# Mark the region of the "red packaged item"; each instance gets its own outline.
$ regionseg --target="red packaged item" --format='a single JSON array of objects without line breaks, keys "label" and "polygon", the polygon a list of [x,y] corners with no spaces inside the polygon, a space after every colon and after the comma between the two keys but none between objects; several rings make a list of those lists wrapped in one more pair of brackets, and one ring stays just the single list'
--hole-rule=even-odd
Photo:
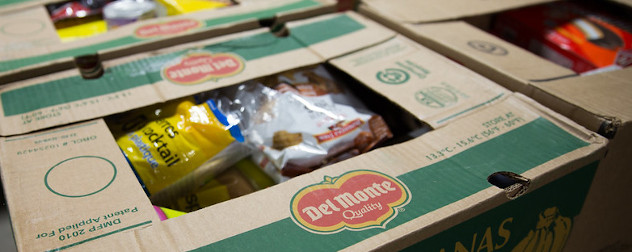
[{"label": "red packaged item", "polygon": [[47,7],[53,22],[57,22],[62,20],[74,18],[82,18],[93,15],[97,15],[101,14],[101,10],[105,4],[111,0],[75,0],[61,3],[51,4],[47,5]]},{"label": "red packaged item", "polygon": [[535,6],[504,12],[497,16],[491,31],[496,35],[510,42],[527,49],[545,58],[579,73],[616,69],[632,65],[632,24],[627,19],[616,16],[588,3],[566,2],[557,2],[548,4]]}]

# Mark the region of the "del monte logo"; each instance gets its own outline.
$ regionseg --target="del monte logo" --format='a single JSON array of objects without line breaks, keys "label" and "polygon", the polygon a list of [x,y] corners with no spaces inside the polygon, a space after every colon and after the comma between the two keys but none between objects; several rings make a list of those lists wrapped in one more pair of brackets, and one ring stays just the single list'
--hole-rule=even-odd
[{"label": "del monte logo", "polygon": [[293,197],[290,207],[292,218],[296,224],[311,232],[325,234],[338,232],[344,230],[363,230],[371,228],[385,228],[386,224],[397,216],[398,209],[406,205],[410,199],[410,194],[408,188],[398,180],[382,173],[366,170],[359,170],[346,173],[338,177],[326,177],[322,182],[303,188]]},{"label": "del monte logo", "polygon": [[209,52],[194,52],[186,55],[176,61],[166,65],[162,71],[163,78],[177,84],[190,85],[197,84],[209,80],[216,81],[220,79],[235,75],[243,71],[245,65],[243,59],[238,55],[230,53],[221,53],[213,54]]},{"label": "del monte logo", "polygon": [[135,30],[135,36],[139,38],[149,38],[163,36],[180,34],[203,26],[202,22],[192,19],[179,19],[166,22],[146,25],[140,27]]}]

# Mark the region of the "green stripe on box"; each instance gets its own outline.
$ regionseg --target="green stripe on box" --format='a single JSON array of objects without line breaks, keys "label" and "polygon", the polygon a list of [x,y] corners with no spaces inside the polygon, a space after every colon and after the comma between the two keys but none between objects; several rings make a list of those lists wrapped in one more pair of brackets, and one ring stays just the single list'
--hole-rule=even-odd
[{"label": "green stripe on box", "polygon": [[88,46],[75,48],[75,49],[56,52],[43,55],[4,61],[0,62],[0,72],[4,72],[17,69],[28,66],[38,64],[44,62],[51,62],[56,60],[88,54],[94,54],[101,50],[113,48],[120,46],[131,44],[142,41],[134,37],[129,36],[117,39],[95,44]]},{"label": "green stripe on box", "polygon": [[285,5],[280,7],[262,10],[249,13],[242,14],[214,19],[210,19],[205,21],[206,26],[209,27],[228,23],[238,21],[254,18],[259,19],[271,18],[275,16],[279,13],[312,7],[318,6],[322,6],[322,4],[316,1],[312,0],[302,0],[297,2]]},{"label": "green stripe on box", "polygon": [[345,15],[341,15],[326,22],[316,22],[303,25],[301,29],[291,29],[291,35],[306,45],[310,45],[319,43],[329,39],[339,37],[339,36],[363,29],[364,25]]},{"label": "green stripe on box", "polygon": [[[547,238],[558,237],[562,239],[569,234],[570,230],[558,225],[559,220],[564,220],[571,224],[567,227],[572,228],[574,217],[580,213],[596,171],[599,162],[594,162],[515,200],[511,201],[442,232],[425,240],[411,246],[402,251],[431,251],[435,252],[444,251],[465,251],[461,248],[468,248],[468,251],[511,251],[523,241],[529,237],[529,232],[538,233],[548,233]],[[550,225],[542,225],[540,215],[545,216],[555,212],[556,217],[548,215],[551,221]],[[541,243],[541,251],[557,251],[546,246],[542,238]],[[538,237],[532,237],[533,242],[538,241]],[[475,250],[470,250],[473,246]]]},{"label": "green stripe on box", "polygon": [[[397,217],[387,224],[386,229],[374,228],[362,231],[351,231],[345,230],[335,234],[324,235],[316,234],[306,231],[287,218],[199,248],[194,251],[258,251],[262,249],[293,251],[333,251],[342,249],[457,201],[491,186],[486,180],[487,176],[497,171],[510,171],[520,174],[528,170],[579,148],[585,147],[589,144],[577,138],[545,119],[540,118],[493,139],[478,145],[437,163],[409,172],[398,177],[410,190],[411,201]],[[358,167],[358,169],[371,169],[371,167]]]},{"label": "green stripe on box", "polygon": [[1,1],[0,2],[0,6],[5,6],[14,4],[23,3],[33,1],[35,0],[3,0]]},{"label": "green stripe on box", "polygon": [[[37,56],[11,60],[0,62],[0,72],[3,72],[41,63],[66,58],[74,57],[86,54],[93,54],[99,51],[134,44],[140,42],[155,40],[159,38],[145,39],[140,39],[133,36],[127,36],[120,38],[95,44],[88,46]],[[206,27],[211,27],[219,25],[251,19],[255,19],[270,18],[274,17],[276,13],[284,12],[322,5],[321,3],[311,0],[302,0],[297,2],[274,8],[226,17],[209,19],[204,21]]]},{"label": "green stripe on box", "polygon": [[[194,52],[198,49],[193,49],[148,58],[108,68],[102,77],[92,80],[85,80],[79,76],[75,76],[25,87],[5,92],[0,94],[5,116],[11,116],[29,112],[46,107],[58,105],[125,90],[140,86],[154,83],[162,80],[161,68],[166,64],[189,52]],[[301,43],[294,35],[286,37],[277,37],[270,33],[266,32],[203,47],[203,49],[214,53],[229,52],[237,54],[247,61],[303,48],[310,45]],[[361,25],[349,25],[348,23],[356,21],[345,15],[341,15],[318,22],[322,25],[306,25],[296,27],[292,30],[300,34],[320,33],[320,29],[326,27],[337,32],[327,32],[326,34],[333,37],[323,37],[322,40],[334,38],[365,27]]]}]

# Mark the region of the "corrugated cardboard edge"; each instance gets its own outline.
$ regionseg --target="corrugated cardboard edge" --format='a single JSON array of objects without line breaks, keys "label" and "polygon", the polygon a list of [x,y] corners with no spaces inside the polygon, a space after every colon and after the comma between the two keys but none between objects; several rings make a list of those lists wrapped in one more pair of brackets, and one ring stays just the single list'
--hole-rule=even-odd
[{"label": "corrugated cardboard edge", "polygon": [[412,24],[417,24],[457,19],[488,14],[499,11],[522,7],[530,5],[555,1],[556,0],[534,0],[512,1],[484,1],[453,0],[443,1],[438,0],[430,1],[400,0],[396,1],[388,0],[369,0],[362,3],[372,8],[381,10],[388,15],[403,23]]},{"label": "corrugated cardboard edge", "polygon": [[632,121],[627,121],[619,127],[615,138],[609,141],[607,154],[605,158],[600,164],[595,175],[591,188],[588,194],[582,211],[575,222],[575,231],[571,233],[567,245],[567,251],[628,251],[632,246],[632,230],[631,226],[632,220],[632,203],[629,199],[632,192],[630,185],[632,178],[632,170],[630,166],[632,160]]},{"label": "corrugated cardboard edge", "polygon": [[565,79],[547,82],[532,82],[529,84],[538,88],[533,92],[532,97],[545,105],[550,107],[594,131],[611,138],[615,136],[617,128],[626,122],[632,121],[632,109],[629,102],[632,95],[632,69],[627,68],[625,69],[598,74]]}]

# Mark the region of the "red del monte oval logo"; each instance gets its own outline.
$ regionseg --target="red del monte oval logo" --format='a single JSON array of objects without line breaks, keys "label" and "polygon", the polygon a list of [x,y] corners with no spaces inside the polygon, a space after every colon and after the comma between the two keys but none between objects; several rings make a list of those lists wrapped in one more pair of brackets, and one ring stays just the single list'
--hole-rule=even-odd
[{"label": "red del monte oval logo", "polygon": [[230,53],[221,53],[213,54],[209,52],[195,52],[187,55],[175,62],[164,67],[162,71],[163,78],[178,84],[188,85],[197,84],[209,80],[216,81],[220,79],[235,75],[243,71],[245,66],[244,61],[240,56]]},{"label": "red del monte oval logo", "polygon": [[203,26],[202,22],[192,19],[179,19],[161,23],[151,24],[139,27],[135,31],[135,36],[141,38],[149,38],[163,36],[180,34],[181,33],[198,28]]},{"label": "red del monte oval logo", "polygon": [[349,172],[334,178],[326,176],[323,182],[303,188],[292,198],[291,207],[292,219],[301,227],[311,232],[325,234],[338,232],[344,230],[363,230],[371,228],[385,228],[386,224],[397,216],[398,209],[406,205],[410,199],[410,193],[407,187],[398,180],[382,173],[366,170],[359,170]]}]

